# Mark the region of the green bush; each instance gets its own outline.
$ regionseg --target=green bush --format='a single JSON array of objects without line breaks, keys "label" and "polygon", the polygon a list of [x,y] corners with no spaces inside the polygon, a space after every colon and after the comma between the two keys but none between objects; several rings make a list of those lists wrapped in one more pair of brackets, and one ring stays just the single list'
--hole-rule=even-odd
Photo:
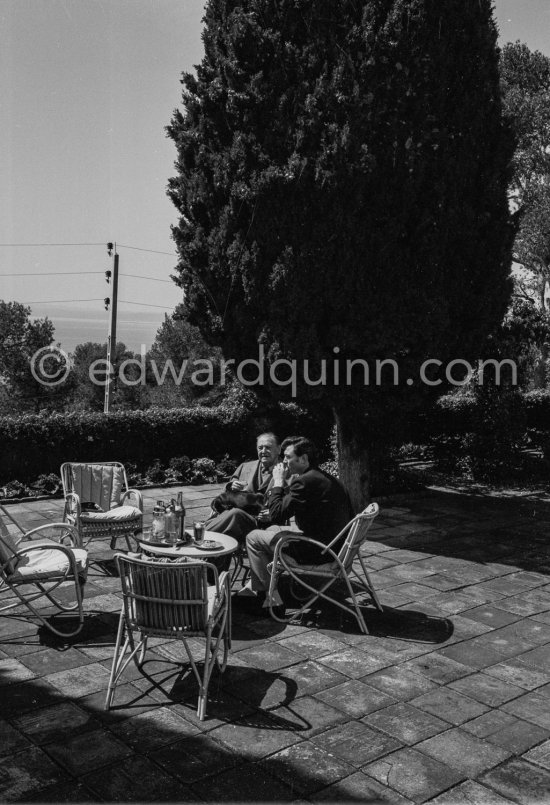
[{"label": "green bush", "polygon": [[192,467],[191,482],[192,484],[215,483],[218,479],[218,474],[216,468],[216,464],[212,459],[206,458],[200,458],[192,460]]},{"label": "green bush", "polygon": [[151,484],[162,484],[165,480],[165,470],[159,458],[153,464],[148,467],[145,473],[145,477],[146,483]]},{"label": "green bush", "polygon": [[191,459],[187,456],[180,456],[170,459],[169,464],[165,471],[165,483],[182,483],[184,484],[189,482],[191,471]]},{"label": "green bush", "polygon": [[520,449],[525,440],[526,428],[526,397],[518,390],[487,385],[478,385],[470,392],[444,396],[438,400],[434,419],[431,439],[434,457],[441,469],[466,476],[478,481],[500,481],[509,476],[517,462]]},{"label": "green bush", "polygon": [[132,468],[132,473],[143,473],[158,461],[164,469],[174,457],[187,456],[191,459],[207,456],[218,462],[226,454],[237,462],[253,454],[254,437],[262,430],[271,429],[283,435],[290,433],[304,433],[323,447],[327,442],[330,431],[330,420],[326,411],[318,414],[291,404],[271,406],[267,412],[236,396],[215,407],[198,406],[186,408],[115,412],[109,414],[85,412],[58,413],[0,417],[0,443],[2,447],[2,461],[0,467],[0,484],[15,478],[22,482],[34,480],[38,474],[58,473],[61,463],[68,461],[119,461]]},{"label": "green bush", "polygon": [[33,489],[37,495],[56,495],[62,493],[62,485],[61,478],[56,473],[50,473],[48,474],[41,474],[34,483],[30,484],[32,491]]},{"label": "green bush", "polygon": [[232,476],[237,467],[237,462],[231,459],[227,453],[218,464],[217,467],[217,472],[221,480],[223,480]]},{"label": "green bush", "polygon": [[486,481],[501,481],[509,477],[518,460],[522,439],[525,433],[523,401],[519,392],[499,387],[481,386],[476,389],[476,404],[473,430],[466,439],[467,454],[471,463],[472,476],[475,480]]},{"label": "green bush", "polygon": [[527,429],[541,432],[542,433],[550,434],[550,390],[544,389],[537,389],[523,394],[525,412],[526,424]]},{"label": "green bush", "polygon": [[2,497],[6,499],[24,497],[29,496],[31,491],[27,485],[17,480],[13,480],[6,484],[2,489]]}]

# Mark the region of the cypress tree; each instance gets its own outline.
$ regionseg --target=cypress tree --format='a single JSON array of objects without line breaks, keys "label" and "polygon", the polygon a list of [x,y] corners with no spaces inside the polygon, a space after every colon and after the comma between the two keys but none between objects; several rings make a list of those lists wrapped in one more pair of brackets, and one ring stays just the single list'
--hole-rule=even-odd
[{"label": "cypress tree", "polygon": [[[512,231],[506,193],[513,143],[502,117],[499,91],[497,37],[489,0],[212,0],[206,6],[203,35],[205,55],[195,74],[183,75],[183,111],[176,110],[167,132],[177,146],[176,174],[167,189],[181,216],[173,234],[179,253],[178,280],[183,288],[189,320],[236,361],[257,356],[259,343],[264,345],[268,363],[280,358],[299,360],[298,375],[303,378],[302,361],[308,360],[310,379],[322,379],[321,361],[326,361],[326,383],[313,386],[303,381],[297,387],[297,399],[331,407],[338,425],[341,475],[359,506],[372,491],[382,445],[397,433],[404,414],[444,387],[421,384],[418,370],[424,360],[474,359],[487,336],[502,319],[510,295],[509,274]],[[376,361],[394,360],[399,369],[398,383],[391,365],[382,369],[377,383]],[[347,378],[346,361],[366,360],[370,371],[367,385],[364,368],[357,364]],[[282,387],[271,383],[269,391],[280,395]]]}]

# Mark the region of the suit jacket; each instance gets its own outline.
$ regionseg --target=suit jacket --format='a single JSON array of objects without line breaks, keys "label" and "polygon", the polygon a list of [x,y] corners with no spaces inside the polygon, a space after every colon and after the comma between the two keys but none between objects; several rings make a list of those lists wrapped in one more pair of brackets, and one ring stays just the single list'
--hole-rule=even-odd
[{"label": "suit jacket", "polygon": [[[291,517],[295,517],[296,525],[303,531],[305,536],[327,544],[337,535],[353,516],[353,511],[347,491],[337,479],[316,467],[310,467],[306,472],[293,478],[287,488],[275,487],[268,491],[267,497],[271,521],[280,525]],[[289,551],[299,561],[310,563],[322,563],[327,561],[327,556],[319,554],[321,550],[309,545],[296,543],[289,547]],[[337,552],[340,546],[336,545],[333,549]]]},{"label": "suit jacket", "polygon": [[266,478],[262,478],[261,465],[259,460],[245,462],[238,466],[225,489],[230,489],[233,480],[238,480],[245,483],[244,490],[259,493],[265,494],[272,485],[272,478],[271,474]]}]

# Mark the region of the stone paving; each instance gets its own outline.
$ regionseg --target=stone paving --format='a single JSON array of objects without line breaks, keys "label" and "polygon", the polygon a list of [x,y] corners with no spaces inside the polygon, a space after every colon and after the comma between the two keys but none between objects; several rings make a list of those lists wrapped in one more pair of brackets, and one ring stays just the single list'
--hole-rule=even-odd
[{"label": "stone paving", "polygon": [[[86,623],[81,635],[65,643],[24,618],[0,618],[0,802],[57,802],[336,802],[461,804],[550,802],[550,502],[538,498],[494,499],[433,490],[400,502],[385,501],[364,552],[386,611],[366,610],[370,635],[361,635],[354,620],[326,609],[287,626],[234,609],[233,648],[226,673],[212,678],[206,721],[200,723],[195,715],[197,687],[173,642],[156,642],[145,665],[146,677],[132,665],[109,713],[103,707],[116,630],[120,590],[107,541],[97,540],[90,545],[92,564],[86,591]],[[8,512],[27,528],[60,518],[61,500],[5,506]],[[203,515],[217,487],[184,488],[189,515]],[[172,497],[173,489],[146,491],[146,511],[157,497]]]}]

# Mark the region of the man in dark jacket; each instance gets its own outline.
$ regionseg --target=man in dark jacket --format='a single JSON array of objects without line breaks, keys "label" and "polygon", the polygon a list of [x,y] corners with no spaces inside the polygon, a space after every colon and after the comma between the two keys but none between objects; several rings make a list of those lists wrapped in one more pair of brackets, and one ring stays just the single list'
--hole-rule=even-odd
[{"label": "man in dark jacket", "polygon": [[[327,544],[340,532],[353,516],[350,500],[346,491],[338,480],[319,469],[317,465],[317,451],[312,442],[304,437],[289,437],[283,442],[282,449],[284,456],[283,466],[279,465],[274,466],[272,487],[267,494],[267,503],[271,522],[281,524],[294,517],[297,526],[305,536]],[[269,589],[270,575],[266,567],[272,559],[276,542],[284,534],[294,532],[282,531],[276,533],[260,530],[253,530],[247,535],[246,542],[250,565],[250,580],[238,595],[253,595]],[[326,555],[321,555],[321,549],[307,544],[292,543],[288,550],[297,561],[309,564],[319,564],[327,561]],[[278,597],[273,603],[277,607],[283,602]]]}]

